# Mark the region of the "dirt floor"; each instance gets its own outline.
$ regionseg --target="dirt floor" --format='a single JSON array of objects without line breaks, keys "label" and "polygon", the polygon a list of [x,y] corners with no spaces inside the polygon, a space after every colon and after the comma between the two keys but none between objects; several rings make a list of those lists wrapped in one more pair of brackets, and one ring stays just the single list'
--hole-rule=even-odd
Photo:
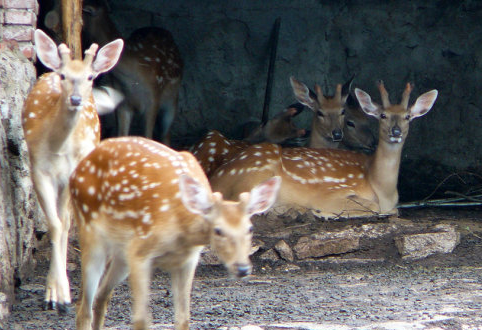
[{"label": "dirt floor", "polygon": [[[265,330],[298,329],[348,330],[357,329],[436,329],[457,330],[482,329],[482,209],[462,210],[419,209],[415,210],[401,210],[400,216],[414,223],[426,224],[453,223],[461,234],[461,242],[452,253],[432,256],[418,261],[406,261],[400,257],[391,238],[372,241],[353,253],[292,262],[261,259],[263,247],[253,257],[255,268],[254,274],[246,280],[232,280],[222,267],[204,264],[198,267],[193,287],[192,300],[191,329],[235,329],[249,325],[256,325]],[[8,329],[75,329],[74,311],[60,317],[55,311],[42,311],[43,287],[47,270],[46,250],[38,254],[38,267],[25,283],[21,283],[17,293],[17,302],[13,309]],[[163,272],[156,272],[152,283],[151,308],[153,315],[153,329],[172,329],[173,311],[168,277]],[[130,296],[127,284],[122,284],[115,292],[106,320],[106,329],[130,329]],[[339,221],[335,223],[321,220],[316,226],[296,219],[296,223],[278,223],[292,231],[294,236],[301,235],[299,231],[327,230],[331,227],[353,225],[356,221]],[[73,249],[70,267],[70,275],[74,300],[78,298],[79,276],[78,252]],[[263,239],[269,236],[268,225],[257,224],[258,238]],[[363,223],[390,221],[386,219],[367,219]]]}]

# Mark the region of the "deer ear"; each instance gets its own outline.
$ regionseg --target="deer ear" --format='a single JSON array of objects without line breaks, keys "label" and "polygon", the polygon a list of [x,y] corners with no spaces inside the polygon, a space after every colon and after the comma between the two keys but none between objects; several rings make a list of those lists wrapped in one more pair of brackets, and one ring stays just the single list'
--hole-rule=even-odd
[{"label": "deer ear", "polygon": [[355,75],[353,75],[348,81],[343,84],[341,91],[341,98],[342,103],[345,103],[350,94],[352,84],[355,77]]},{"label": "deer ear", "polygon": [[416,118],[424,115],[429,112],[429,111],[432,107],[438,95],[438,91],[437,90],[433,90],[423,94],[418,97],[415,103],[410,109],[411,119]]},{"label": "deer ear", "polygon": [[355,94],[360,106],[364,112],[368,115],[378,118],[380,111],[379,106],[373,103],[369,94],[358,88],[355,88]]},{"label": "deer ear", "polygon": [[302,104],[307,106],[313,110],[315,109],[317,100],[316,94],[314,92],[310,91],[308,87],[304,84],[297,80],[293,77],[290,77],[290,82],[294,93],[297,100]]},{"label": "deer ear", "polygon": [[54,71],[58,70],[61,66],[61,59],[59,55],[57,46],[55,43],[46,33],[39,29],[36,29],[34,35],[34,39],[36,47],[36,52],[39,59],[46,67]]},{"label": "deer ear", "polygon": [[246,196],[249,195],[249,199],[246,204],[246,211],[249,216],[259,213],[265,212],[267,210],[273,205],[276,200],[277,196],[281,183],[281,178],[278,176],[276,176],[271,178],[260,184],[252,189],[250,193],[245,193],[241,194],[240,198],[243,202],[243,199],[247,199]]},{"label": "deer ear", "polygon": [[185,207],[191,212],[197,214],[206,215],[210,213],[214,204],[211,198],[211,192],[207,190],[205,186],[200,183],[195,179],[188,175],[183,174],[180,178],[179,186],[181,195],[181,199]]},{"label": "deer ear", "polygon": [[124,43],[122,39],[117,39],[102,47],[98,52],[94,62],[92,63],[92,67],[94,71],[98,74],[108,71],[117,63],[119,59],[123,49]]}]

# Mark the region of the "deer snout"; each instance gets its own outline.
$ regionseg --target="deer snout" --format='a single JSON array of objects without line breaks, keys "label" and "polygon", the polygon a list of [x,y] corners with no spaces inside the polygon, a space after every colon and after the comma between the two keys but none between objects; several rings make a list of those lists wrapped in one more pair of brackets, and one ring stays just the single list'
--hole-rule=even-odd
[{"label": "deer snout", "polygon": [[392,127],[391,132],[392,137],[400,137],[402,133],[402,132],[401,128],[397,125],[396,125]]},{"label": "deer snout", "polygon": [[332,131],[332,137],[334,142],[339,142],[341,141],[343,137],[343,133],[341,129],[336,129]]},{"label": "deer snout", "polygon": [[251,274],[252,266],[249,264],[235,264],[236,274],[236,276],[240,278],[245,277]]},{"label": "deer snout", "polygon": [[70,96],[70,102],[72,106],[77,106],[81,105],[82,99],[83,98],[79,95],[78,95],[75,94]]}]

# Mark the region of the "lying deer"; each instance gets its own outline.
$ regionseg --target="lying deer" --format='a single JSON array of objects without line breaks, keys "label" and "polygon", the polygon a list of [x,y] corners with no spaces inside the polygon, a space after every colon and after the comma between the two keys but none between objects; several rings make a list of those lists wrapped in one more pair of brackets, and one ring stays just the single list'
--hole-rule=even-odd
[{"label": "lying deer", "polygon": [[343,85],[339,84],[336,87],[336,93],[332,96],[325,96],[322,91],[320,86],[316,83],[315,88],[316,93],[309,89],[306,85],[292,77],[290,79],[291,85],[298,101],[309,108],[315,113],[311,123],[311,129],[308,143],[308,147],[313,148],[330,148],[335,149],[339,148],[353,150],[360,150],[369,153],[373,152],[376,141],[370,127],[370,122],[367,116],[363,112],[355,98],[351,95],[350,91],[354,76]]},{"label": "lying deer", "polygon": [[41,30],[36,30],[34,34],[37,56],[46,67],[54,71],[41,76],[33,87],[26,100],[23,112],[23,128],[30,158],[33,184],[40,204],[46,216],[52,247],[50,266],[47,278],[45,301],[47,307],[53,308],[57,306],[60,312],[65,312],[67,305],[71,302],[68,279],[66,271],[68,235],[70,225],[68,183],[68,179],[78,162],[100,142],[100,125],[92,94],[93,80],[100,74],[109,70],[116,64],[123,47],[123,41],[119,39],[107,44],[97,53],[98,46],[94,44],[86,51],[84,60],[71,60],[70,51],[64,43],[58,46]]},{"label": "lying deer", "polygon": [[133,318],[134,330],[147,329],[149,322],[147,302],[153,264],[171,273],[175,316],[175,330],[189,330],[190,304],[190,293],[195,270],[202,247],[209,244],[231,273],[238,277],[250,275],[251,265],[249,258],[253,228],[250,219],[251,215],[266,211],[273,204],[280,185],[280,178],[271,178],[246,192],[241,193],[237,202],[224,200],[220,193],[212,193],[206,176],[194,157],[189,152],[177,152],[157,142],[139,137],[105,139],[89,156],[82,160],[70,180],[70,188],[79,231],[82,267],[82,293],[76,319],[77,330],[102,329],[105,313],[113,289],[128,276],[133,296]]},{"label": "lying deer", "polygon": [[383,82],[378,83],[383,102],[381,106],[374,103],[367,93],[357,88],[355,94],[364,112],[379,120],[379,140],[376,152],[371,156],[346,150],[303,148],[281,148],[277,145],[266,143],[252,146],[239,153],[233,160],[217,169],[210,179],[213,189],[222,193],[225,197],[229,198],[249,189],[265,179],[276,175],[283,179],[276,205],[312,210],[317,214],[325,218],[368,216],[375,214],[395,213],[398,200],[397,184],[402,148],[407,136],[410,121],[427,113],[435,102],[438,92],[433,90],[421,95],[412,106],[408,108],[409,96],[413,86],[407,84],[400,105],[391,105]]},{"label": "lying deer", "polygon": [[[143,135],[152,139],[157,116],[161,116],[161,126],[159,130],[159,135],[162,142],[169,143],[169,131],[178,107],[178,100],[183,68],[183,64],[179,50],[170,32],[164,29],[153,27],[146,27],[134,31],[125,42],[125,49],[119,62],[106,80],[112,87],[120,91],[125,96],[125,101],[120,104],[117,110],[118,122],[118,135],[128,135],[135,111],[144,116],[144,122]],[[83,9],[83,31],[85,39],[102,45],[108,41],[120,36],[113,22],[109,17],[106,6],[97,1],[85,1]]]},{"label": "lying deer", "polygon": [[206,174],[209,178],[218,167],[232,159],[240,152],[252,144],[260,142],[283,143],[287,140],[305,135],[305,130],[297,128],[293,123],[292,118],[301,112],[303,108],[295,104],[276,115],[265,124],[257,127],[243,140],[234,140],[226,138],[223,134],[216,130],[209,131],[204,138],[192,147],[191,150],[198,160]]}]

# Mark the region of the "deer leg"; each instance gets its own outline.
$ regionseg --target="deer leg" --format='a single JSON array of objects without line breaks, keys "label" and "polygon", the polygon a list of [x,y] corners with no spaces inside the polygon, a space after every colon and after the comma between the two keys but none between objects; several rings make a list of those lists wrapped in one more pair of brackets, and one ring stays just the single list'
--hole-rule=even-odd
[{"label": "deer leg", "polygon": [[99,287],[95,304],[94,313],[93,330],[101,330],[103,327],[105,316],[109,302],[111,298],[113,289],[127,277],[129,270],[125,260],[119,256],[115,256],[108,265]]},{"label": "deer leg", "polygon": [[170,129],[173,122],[178,109],[179,92],[180,82],[167,85],[162,95],[160,101],[160,109],[157,110],[162,113],[161,120],[160,134],[161,142],[167,145],[171,144],[170,143]]},{"label": "deer leg", "polygon": [[62,273],[58,275],[60,276],[58,291],[59,300],[58,309],[59,313],[64,313],[68,312],[68,306],[71,301],[70,294],[70,290],[67,272],[68,247],[69,239],[69,232],[71,223],[70,202],[69,188],[65,186],[60,194],[59,206],[61,222],[62,224],[60,238],[60,247],[62,267]]},{"label": "deer leg", "polygon": [[57,190],[49,178],[41,174],[35,174],[35,170],[33,174],[33,179],[35,183],[35,188],[39,202],[45,214],[48,226],[52,248],[51,253],[50,265],[47,277],[45,300],[45,308],[54,309],[58,308],[56,303],[65,304],[70,304],[69,284],[66,272],[66,263],[62,249],[62,233],[64,226],[58,214],[57,207]]},{"label": "deer leg", "polygon": [[147,310],[148,306],[149,288],[151,275],[152,261],[151,259],[138,253],[136,249],[130,248],[128,254],[128,262],[130,273],[129,280],[133,298],[133,305],[132,309],[133,313],[133,326],[134,330],[146,330],[150,322],[150,316]]},{"label": "deer leg", "polygon": [[133,115],[134,115],[133,111],[126,102],[122,102],[118,107],[116,111],[117,115],[117,124],[118,128],[117,130],[118,136],[125,136],[129,135],[130,126],[132,121]]},{"label": "deer leg", "polygon": [[181,267],[171,271],[171,275],[173,295],[175,315],[175,330],[189,330],[190,308],[190,297],[195,270],[198,262],[199,252],[191,256],[188,261],[184,263]]},{"label": "deer leg", "polygon": [[104,248],[101,246],[102,238],[89,231],[87,233],[84,229],[80,234],[82,253],[81,257],[82,267],[81,271],[82,275],[82,293],[76,316],[76,320],[77,330],[88,330],[92,329],[92,320],[93,316],[92,312],[94,300],[98,289],[99,283],[104,273],[107,256]]}]

